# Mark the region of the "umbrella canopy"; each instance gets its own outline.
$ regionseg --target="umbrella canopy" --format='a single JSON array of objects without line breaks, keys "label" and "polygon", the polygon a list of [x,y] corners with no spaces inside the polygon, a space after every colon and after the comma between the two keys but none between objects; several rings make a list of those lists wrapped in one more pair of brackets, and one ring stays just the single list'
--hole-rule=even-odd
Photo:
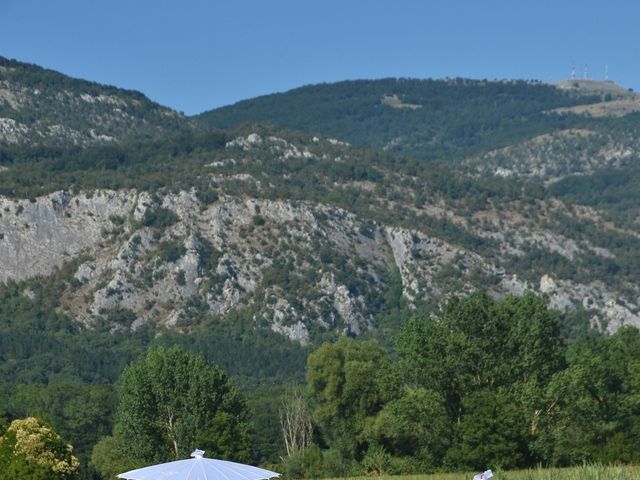
[{"label": "umbrella canopy", "polygon": [[193,459],[182,460],[145,467],[119,474],[117,478],[135,480],[261,480],[278,477],[279,473],[247,465],[222,460],[203,458],[204,451],[196,450],[191,455]]}]

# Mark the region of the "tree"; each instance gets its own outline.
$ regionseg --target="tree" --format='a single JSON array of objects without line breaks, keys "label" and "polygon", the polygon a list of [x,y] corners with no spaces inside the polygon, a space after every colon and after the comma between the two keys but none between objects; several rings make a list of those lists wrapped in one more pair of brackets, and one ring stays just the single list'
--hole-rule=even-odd
[{"label": "tree", "polygon": [[113,416],[115,412],[115,394],[112,387],[104,385],[90,385],[79,381],[63,380],[51,381],[48,385],[38,384],[19,385],[15,387],[13,395],[13,403],[17,406],[15,416],[24,416],[31,415],[45,419],[65,438],[73,439],[75,452],[80,456],[90,453],[93,446],[103,436],[109,434],[113,427]]},{"label": "tree", "polygon": [[451,441],[451,426],[447,416],[442,397],[439,393],[421,388],[404,387],[401,397],[389,401],[368,425],[366,433],[371,445],[379,445],[386,452],[393,456],[406,458],[413,457],[414,461],[412,467],[416,470],[432,470],[439,465]]},{"label": "tree", "polygon": [[[409,384],[438,392],[443,398],[451,424],[458,441],[448,458],[455,459],[458,467],[478,466],[479,457],[485,456],[504,466],[516,466],[528,462],[532,456],[528,446],[540,432],[537,425],[545,404],[544,392],[552,377],[564,367],[563,353],[565,349],[556,315],[548,310],[542,299],[533,295],[507,298],[497,303],[482,291],[463,299],[453,298],[445,306],[440,315],[425,319],[416,318],[408,322],[398,341],[401,370]],[[504,418],[507,423],[498,427],[494,420]],[[477,434],[486,439],[482,444],[477,442]],[[488,415],[491,421],[478,421]]]},{"label": "tree", "polygon": [[639,461],[640,437],[638,415],[640,411],[640,333],[635,327],[623,327],[611,336],[590,335],[570,346],[567,353],[568,368],[554,375],[545,392],[545,406],[540,421],[541,434],[534,444],[544,462],[556,465],[567,465],[584,462],[622,463],[635,463]]},{"label": "tree", "polygon": [[33,417],[13,420],[0,440],[0,471],[4,474],[3,478],[9,478],[13,480],[67,480],[75,478],[79,467],[79,461],[73,454],[73,447],[63,441],[61,437],[48,425]]},{"label": "tree", "polygon": [[354,459],[362,455],[367,446],[364,432],[367,422],[379,412],[385,403],[396,395],[399,390],[391,373],[391,364],[385,349],[375,341],[359,342],[346,338],[341,338],[337,343],[325,343],[314,353],[309,356],[307,370],[307,378],[309,397],[312,409],[313,417],[323,441],[336,450],[346,459]]},{"label": "tree", "polygon": [[128,366],[122,374],[118,408],[116,418],[115,435],[122,439],[122,451],[131,458],[150,463],[155,463],[184,458],[195,448],[201,448],[213,455],[238,461],[248,461],[251,446],[247,406],[242,396],[229,378],[219,367],[207,364],[203,357],[174,348],[159,348],[151,351],[144,357]]},{"label": "tree", "polygon": [[100,475],[105,480],[115,479],[118,474],[127,471],[145,466],[145,463],[137,459],[132,458],[123,452],[122,446],[124,441],[119,435],[106,436],[95,445],[92,452],[90,461],[92,466]]},{"label": "tree", "polygon": [[486,294],[479,292],[464,299],[452,298],[444,307],[441,315],[430,318],[415,318],[408,322],[401,334],[398,344],[398,349],[401,355],[401,365],[407,381],[411,384],[440,392],[443,396],[451,419],[458,423],[463,419],[463,398],[469,391],[493,386],[504,378],[506,365],[499,358],[502,352],[499,343],[504,342],[506,326],[501,324],[502,319],[492,314],[494,303]]},{"label": "tree", "polygon": [[460,439],[459,443],[448,451],[444,463],[449,467],[481,470],[488,465],[505,469],[509,469],[526,466],[528,459],[528,447],[527,422],[523,420],[521,405],[506,389],[501,388],[493,390],[487,389],[470,393],[464,397],[463,406],[465,413],[463,420],[457,429]]},{"label": "tree", "polygon": [[287,456],[291,456],[307,448],[311,443],[313,432],[313,426],[312,417],[305,398],[300,390],[289,390],[283,399],[280,411],[280,424],[287,453]]}]

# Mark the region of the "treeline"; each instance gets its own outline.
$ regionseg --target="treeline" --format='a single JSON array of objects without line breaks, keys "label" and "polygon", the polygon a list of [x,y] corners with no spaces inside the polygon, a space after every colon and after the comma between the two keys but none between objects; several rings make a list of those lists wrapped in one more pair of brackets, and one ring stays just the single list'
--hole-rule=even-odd
[{"label": "treeline", "polygon": [[[185,350],[201,352],[207,359],[220,365],[229,373],[240,379],[243,388],[252,388],[259,384],[285,384],[302,380],[307,349],[265,329],[256,330],[252,317],[255,312],[239,309],[223,317],[208,315],[199,310],[190,313],[200,318],[185,333],[163,329],[156,325],[148,324],[133,331],[118,326],[117,311],[106,312],[91,325],[82,325],[65,314],[58,313],[59,300],[66,283],[55,276],[45,282],[41,278],[19,283],[10,282],[6,285],[0,285],[0,384],[9,385],[41,384],[50,385],[58,381],[80,381],[92,384],[115,384],[125,366],[151,346],[181,345]],[[58,276],[67,277],[63,271]]]},{"label": "treeline", "polygon": [[133,90],[127,90],[113,86],[105,85],[90,81],[73,78],[53,70],[47,69],[40,66],[0,56],[0,66],[5,68],[2,73],[4,78],[13,82],[32,88],[48,88],[57,90],[74,92],[81,91],[88,94],[95,95],[105,94],[122,96],[124,98],[135,100],[142,102],[152,103],[149,99],[140,92]]},{"label": "treeline", "polygon": [[[276,338],[261,343],[246,336],[238,343],[214,338],[221,330],[207,335],[206,330],[143,341],[134,333],[130,344],[108,332],[91,332],[94,340],[81,361],[90,363],[111,334],[111,370],[117,379],[106,382],[99,377],[80,378],[71,370],[55,369],[39,380],[13,382],[7,369],[12,365],[27,370],[43,359],[30,350],[22,357],[3,346],[4,377],[0,383],[0,433],[0,463],[15,470],[16,478],[32,478],[24,463],[15,462],[16,430],[32,429],[46,435],[52,445],[73,444],[73,457],[66,457],[74,473],[59,478],[90,479],[105,478],[124,469],[184,457],[188,451],[204,445],[216,455],[270,466],[292,478],[373,474],[395,474],[492,468],[517,468],[539,465],[567,466],[586,462],[629,463],[640,462],[640,331],[626,326],[610,337],[590,333],[568,343],[563,338],[556,313],[548,309],[541,298],[531,295],[495,301],[481,291],[465,298],[452,298],[437,315],[416,317],[406,322],[388,346],[377,341],[345,338],[323,344],[307,358],[306,382],[295,374],[277,375],[286,371],[286,362],[296,372],[307,354],[283,355],[288,348],[275,346]],[[65,342],[52,349],[54,339],[66,339],[64,321],[54,328],[54,318],[19,305],[6,292],[2,304],[8,304],[17,322],[26,321],[41,351],[51,348],[48,358],[64,357]],[[153,429],[167,420],[165,401],[189,422],[189,427],[175,432],[176,443]],[[243,394],[220,368],[218,364],[242,382]],[[269,383],[245,383],[250,368],[255,376]],[[151,439],[158,444],[143,454],[139,447]],[[73,331],[79,346],[89,338]],[[216,392],[232,396],[221,404]],[[212,401],[212,409],[191,408]],[[124,358],[130,365],[121,377]],[[200,382],[217,386],[199,388]]]},{"label": "treeline", "polygon": [[204,160],[224,147],[228,135],[220,132],[198,133],[192,131],[172,135],[158,141],[133,141],[118,143],[101,144],[83,147],[70,145],[0,146],[0,167],[6,168],[0,188],[0,195],[21,198],[33,198],[61,189],[72,190],[117,189],[130,188],[153,191],[170,186],[175,190],[196,188],[206,193],[209,182],[198,177]]},{"label": "treeline", "polygon": [[324,345],[309,357],[306,384],[308,416],[300,416],[299,429],[304,429],[304,418],[311,419],[314,428],[313,439],[290,453],[283,466],[290,476],[311,477],[378,473],[399,474],[446,470],[531,467],[539,464],[563,466],[586,462],[631,463],[640,461],[640,332],[629,326],[610,336],[588,335],[568,345],[561,339],[559,322],[540,298],[530,295],[495,302],[482,292],[463,299],[452,299],[437,317],[412,319],[402,330],[393,353],[374,341],[362,342],[347,339]]}]

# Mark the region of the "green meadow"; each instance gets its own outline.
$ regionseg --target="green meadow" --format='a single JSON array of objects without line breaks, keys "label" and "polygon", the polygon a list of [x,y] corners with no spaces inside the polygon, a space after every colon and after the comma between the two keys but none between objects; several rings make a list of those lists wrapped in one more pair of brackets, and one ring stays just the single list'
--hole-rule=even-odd
[{"label": "green meadow", "polygon": [[[640,479],[640,466],[614,466],[586,465],[572,468],[541,468],[522,470],[495,471],[492,480],[636,480]],[[439,473],[423,475],[390,476],[384,475],[373,477],[353,477],[348,480],[370,480],[374,478],[381,480],[471,480],[477,472],[460,472],[458,473]]]}]

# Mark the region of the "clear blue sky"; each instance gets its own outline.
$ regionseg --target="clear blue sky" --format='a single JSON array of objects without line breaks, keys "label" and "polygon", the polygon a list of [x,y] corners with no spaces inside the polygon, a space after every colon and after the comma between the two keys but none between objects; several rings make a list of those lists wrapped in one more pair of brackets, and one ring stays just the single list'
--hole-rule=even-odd
[{"label": "clear blue sky", "polygon": [[636,0],[367,0],[0,0],[0,55],[37,64],[74,76],[141,91],[157,102],[191,114],[244,99],[308,84],[348,79],[398,76],[423,78],[452,76],[495,79],[512,78],[548,81],[567,78],[574,63],[581,74],[584,64],[593,78],[602,80],[607,63],[611,79],[640,91],[640,2]]}]

